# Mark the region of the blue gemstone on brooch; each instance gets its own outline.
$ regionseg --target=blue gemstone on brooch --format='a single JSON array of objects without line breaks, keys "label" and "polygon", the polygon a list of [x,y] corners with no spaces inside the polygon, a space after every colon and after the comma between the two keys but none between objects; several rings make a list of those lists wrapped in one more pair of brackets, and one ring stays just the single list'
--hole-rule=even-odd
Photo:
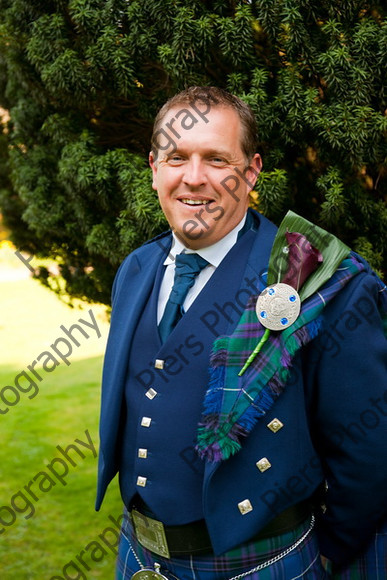
[{"label": "blue gemstone on brooch", "polygon": [[285,326],[287,323],[288,325],[288,319],[285,317],[280,320],[281,324]]},{"label": "blue gemstone on brooch", "polygon": [[275,294],[275,289],[273,288],[269,288],[268,293],[270,296]]},{"label": "blue gemstone on brooch", "polygon": [[260,317],[265,319],[266,317],[267,319],[267,313],[266,311],[262,311],[260,314]]},{"label": "blue gemstone on brooch", "polygon": [[291,295],[290,297],[289,295],[289,299],[291,302],[295,302],[296,301],[296,297],[295,295]]}]

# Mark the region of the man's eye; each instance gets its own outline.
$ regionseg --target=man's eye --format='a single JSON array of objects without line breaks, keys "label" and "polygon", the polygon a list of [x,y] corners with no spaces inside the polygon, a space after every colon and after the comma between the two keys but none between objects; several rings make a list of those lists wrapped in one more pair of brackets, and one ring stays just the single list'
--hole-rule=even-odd
[{"label": "man's eye", "polygon": [[179,155],[172,155],[172,157],[168,157],[168,161],[169,165],[179,165],[184,162],[184,158]]},{"label": "man's eye", "polygon": [[225,159],[218,157],[213,157],[212,156],[211,161],[214,163],[218,165],[220,164],[224,164],[226,163]]}]

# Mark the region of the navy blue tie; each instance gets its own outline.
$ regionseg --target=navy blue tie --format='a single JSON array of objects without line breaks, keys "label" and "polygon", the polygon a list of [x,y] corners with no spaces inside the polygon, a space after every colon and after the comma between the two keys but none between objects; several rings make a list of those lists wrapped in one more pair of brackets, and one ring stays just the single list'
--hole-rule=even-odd
[{"label": "navy blue tie", "polygon": [[208,265],[207,260],[194,253],[186,254],[182,253],[176,256],[175,263],[175,268],[174,283],[163,315],[159,325],[159,332],[162,342],[166,340],[172,330],[183,315],[183,304],[189,290],[194,284],[195,278],[204,267]]}]

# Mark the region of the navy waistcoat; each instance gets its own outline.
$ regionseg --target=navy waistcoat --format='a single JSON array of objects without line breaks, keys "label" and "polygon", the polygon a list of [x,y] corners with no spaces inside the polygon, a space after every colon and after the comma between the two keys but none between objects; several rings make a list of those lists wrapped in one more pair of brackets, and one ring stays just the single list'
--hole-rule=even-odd
[{"label": "navy waistcoat", "polygon": [[[253,232],[247,232],[234,246],[223,260],[197,298],[163,344],[159,337],[156,318],[158,294],[164,268],[160,263],[153,288],[135,331],[130,354],[125,391],[124,423],[119,467],[121,492],[125,505],[129,505],[135,493],[139,494],[157,517],[167,525],[178,525],[203,518],[202,495],[204,464],[194,450],[197,430],[208,380],[209,353],[215,336],[199,319],[202,315],[213,308],[214,303],[229,303],[217,328],[223,335],[232,323],[234,327],[241,314],[235,308],[235,296],[240,294],[241,282],[247,259],[254,237]],[[246,283],[245,302],[254,291]]]}]

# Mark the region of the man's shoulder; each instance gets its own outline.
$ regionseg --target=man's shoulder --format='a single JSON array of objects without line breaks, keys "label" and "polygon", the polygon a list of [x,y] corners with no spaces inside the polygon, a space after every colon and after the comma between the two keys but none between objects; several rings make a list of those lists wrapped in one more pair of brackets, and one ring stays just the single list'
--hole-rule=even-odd
[{"label": "man's shoulder", "polygon": [[141,271],[145,272],[154,264],[167,257],[171,243],[171,230],[160,234],[149,240],[126,256],[118,268],[113,286],[113,295],[118,284],[119,285]]},{"label": "man's shoulder", "polygon": [[152,258],[156,256],[155,250],[158,250],[157,255],[165,253],[166,258],[170,249],[172,232],[169,230],[164,232],[145,242],[126,256],[121,264],[121,268],[124,264],[132,262],[132,260],[145,259],[148,257]]},{"label": "man's shoulder", "polygon": [[171,241],[172,232],[171,230],[167,230],[146,241],[139,249],[143,248],[150,245],[151,244],[155,243],[160,246],[164,247],[166,242],[168,245]]},{"label": "man's shoulder", "polygon": [[256,232],[260,234],[265,234],[270,236],[274,238],[279,228],[271,221],[261,213],[256,210],[249,208],[248,212],[253,219],[255,223],[258,227],[256,227]]},{"label": "man's shoulder", "polygon": [[379,305],[382,312],[387,312],[387,288],[384,282],[377,274],[365,258],[353,251],[351,251],[349,257],[351,259],[359,265],[359,273],[351,280],[347,286],[348,292],[346,298],[352,300],[360,295],[360,296],[364,295],[366,300],[375,300]]}]

